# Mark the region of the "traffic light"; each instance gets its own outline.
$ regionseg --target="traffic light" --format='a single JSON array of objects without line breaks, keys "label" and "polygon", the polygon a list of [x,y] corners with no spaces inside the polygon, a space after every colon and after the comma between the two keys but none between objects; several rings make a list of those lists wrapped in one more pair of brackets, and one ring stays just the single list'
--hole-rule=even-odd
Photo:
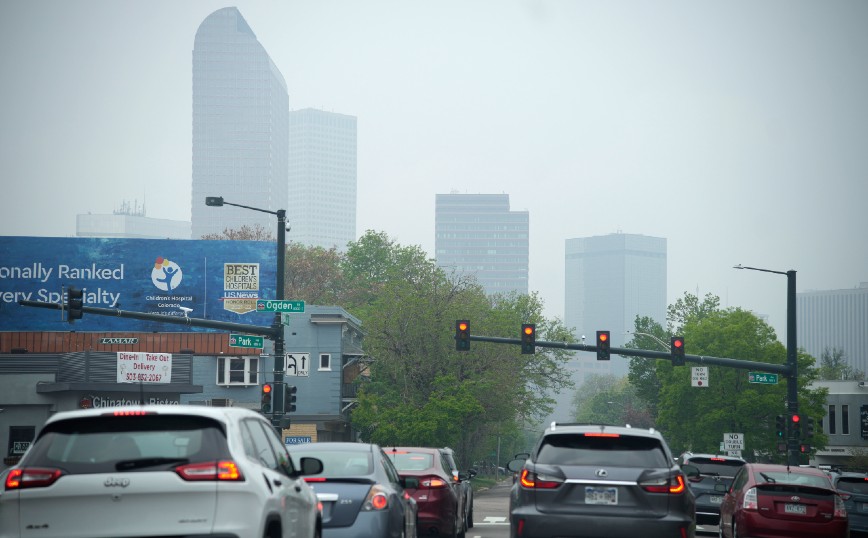
[{"label": "traffic light", "polygon": [[66,309],[67,311],[67,321],[72,324],[74,320],[81,319],[83,315],[83,290],[70,286],[67,291]]},{"label": "traffic light", "polygon": [[285,385],[285,396],[284,401],[285,409],[285,413],[290,413],[296,411],[297,391],[297,387],[290,385]]},{"label": "traffic light", "polygon": [[801,418],[799,414],[792,413],[790,415],[790,419],[791,433],[793,438],[797,439],[801,438]]},{"label": "traffic light", "polygon": [[784,415],[776,415],[776,435],[777,439],[782,440],[786,438],[786,420]]},{"label": "traffic light", "polygon": [[470,347],[470,339],[469,320],[457,320],[455,327],[456,351],[469,351]]},{"label": "traffic light", "polygon": [[806,454],[810,453],[811,449],[811,445],[804,443],[799,445],[799,449],[801,454]]},{"label": "traffic light", "polygon": [[596,331],[596,342],[597,360],[610,360],[610,331]]},{"label": "traffic light", "polygon": [[671,338],[671,348],[672,366],[683,366],[685,363],[685,359],[684,338],[681,336],[675,336]]},{"label": "traffic light", "polygon": [[521,331],[521,354],[535,354],[535,324],[522,324]]},{"label": "traffic light", "polygon": [[815,430],[814,419],[810,417],[805,417],[805,429],[804,431],[805,439],[809,439],[814,436]]},{"label": "traffic light", "polygon": [[261,388],[261,411],[264,413],[271,413],[272,409],[272,397],[273,385],[269,383],[264,383]]}]

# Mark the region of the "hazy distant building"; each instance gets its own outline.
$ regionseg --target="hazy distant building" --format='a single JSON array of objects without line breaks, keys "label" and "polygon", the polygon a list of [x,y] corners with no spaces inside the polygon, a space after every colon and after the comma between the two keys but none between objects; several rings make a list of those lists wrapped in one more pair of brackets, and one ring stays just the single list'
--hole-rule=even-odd
[{"label": "hazy distant building", "polygon": [[858,288],[847,289],[803,292],[796,295],[797,343],[819,361],[825,349],[842,349],[850,366],[868,374],[868,282],[861,282]]},{"label": "hazy distant building", "polygon": [[248,209],[225,206],[217,208],[205,206],[205,196],[223,196],[225,201],[272,211],[287,209],[288,155],[288,95],[285,80],[236,7],[227,7],[210,14],[202,23],[196,33],[193,52],[192,189],[192,238],[197,239],[207,234],[259,224],[277,236],[277,221],[274,215]]},{"label": "hazy distant building", "polygon": [[343,251],[348,243],[356,240],[357,188],[357,118],[352,116],[308,108],[289,112],[289,183],[288,222],[291,228],[286,239],[308,246],[335,247]]},{"label": "hazy distant building", "polygon": [[528,294],[529,256],[529,213],[525,211],[511,211],[508,194],[453,194],[436,194],[435,217],[435,255],[437,265],[449,271],[475,275],[487,294],[515,292]]}]

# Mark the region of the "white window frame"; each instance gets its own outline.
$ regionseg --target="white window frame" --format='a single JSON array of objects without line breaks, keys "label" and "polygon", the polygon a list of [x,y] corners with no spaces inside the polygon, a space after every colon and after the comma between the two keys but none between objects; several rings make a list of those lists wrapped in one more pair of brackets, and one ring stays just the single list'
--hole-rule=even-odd
[{"label": "white window frame", "polygon": [[[216,386],[250,386],[259,384],[260,357],[254,356],[226,356],[224,357],[218,357],[216,372]],[[233,364],[238,364],[238,361],[243,361],[243,369],[232,369]],[[240,373],[243,380],[232,380],[234,371],[236,379]]]},{"label": "white window frame", "polygon": [[[319,353],[318,371],[331,371],[331,353]],[[325,366],[323,361],[324,357],[326,359]]]}]

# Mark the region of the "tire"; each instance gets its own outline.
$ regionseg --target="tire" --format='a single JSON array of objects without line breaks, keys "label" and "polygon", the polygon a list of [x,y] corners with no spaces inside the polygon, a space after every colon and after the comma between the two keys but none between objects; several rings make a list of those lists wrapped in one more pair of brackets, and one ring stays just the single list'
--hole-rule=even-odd
[{"label": "tire", "polygon": [[467,518],[467,527],[468,529],[473,528],[474,525],[473,520],[473,509],[472,505],[471,505]]}]

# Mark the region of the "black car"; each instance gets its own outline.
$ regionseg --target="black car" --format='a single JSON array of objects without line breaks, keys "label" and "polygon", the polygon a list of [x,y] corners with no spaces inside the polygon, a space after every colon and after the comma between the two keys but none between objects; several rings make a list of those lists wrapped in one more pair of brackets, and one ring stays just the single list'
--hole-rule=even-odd
[{"label": "black car", "polygon": [[312,486],[322,507],[322,538],[354,538],[361,537],[394,538],[416,538],[417,504],[404,489],[408,486],[417,487],[416,479],[400,477],[394,466],[378,445],[352,442],[324,442],[294,445],[291,454],[293,460],[315,455],[322,463],[322,472],[306,476],[305,480]]},{"label": "black car", "polygon": [[868,534],[868,473],[843,472],[831,474],[832,481],[844,503],[848,516],[850,532]]},{"label": "black car", "polygon": [[543,434],[526,460],[516,459],[508,463],[508,469],[519,474],[512,487],[509,505],[510,538],[576,536],[578,531],[588,536],[661,538],[674,536],[690,538],[695,537],[694,498],[687,485],[685,476],[675,461],[665,440],[658,431],[624,426],[553,423]]},{"label": "black car", "polygon": [[718,526],[720,516],[720,505],[736,474],[746,462],[742,458],[710,454],[685,453],[679,458],[682,468],[688,476],[688,486],[696,498],[696,516],[697,524]]},{"label": "black car", "polygon": [[463,507],[465,526],[465,532],[474,526],[473,519],[473,490],[471,480],[478,472],[474,469],[469,469],[466,471],[459,471],[458,467],[455,461],[454,452],[451,448],[446,447],[439,450],[450,465],[454,482],[458,483],[463,491]]}]

